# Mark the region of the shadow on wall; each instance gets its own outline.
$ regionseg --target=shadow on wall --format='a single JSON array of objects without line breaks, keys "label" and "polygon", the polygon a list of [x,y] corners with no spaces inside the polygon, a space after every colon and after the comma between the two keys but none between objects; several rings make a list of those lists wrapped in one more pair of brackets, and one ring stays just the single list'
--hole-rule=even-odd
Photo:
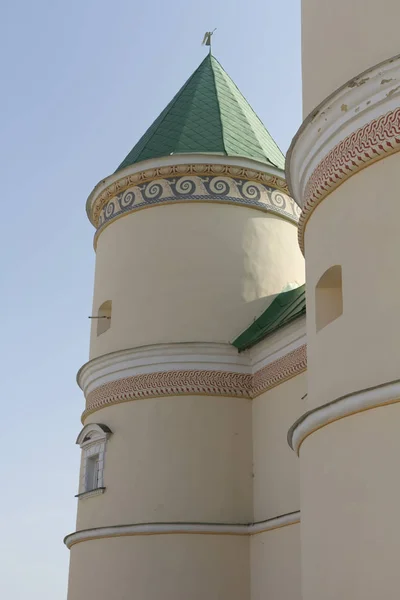
[{"label": "shadow on wall", "polygon": [[[94,306],[103,309],[105,301],[112,300],[112,336],[92,335],[92,356],[120,349],[149,344],[197,341],[229,342],[259,317],[277,295],[287,288],[288,284],[300,286],[304,283],[304,259],[298,246],[296,225],[280,217],[245,207],[228,207],[221,204],[183,204],[167,205],[141,211],[118,220],[103,231],[98,239]],[[100,331],[105,331],[108,324],[101,319]]]},{"label": "shadow on wall", "polygon": [[315,293],[315,310],[316,328],[317,332],[336,319],[343,313],[342,273],[342,269],[340,265],[336,265],[329,268],[320,278],[316,286]]}]

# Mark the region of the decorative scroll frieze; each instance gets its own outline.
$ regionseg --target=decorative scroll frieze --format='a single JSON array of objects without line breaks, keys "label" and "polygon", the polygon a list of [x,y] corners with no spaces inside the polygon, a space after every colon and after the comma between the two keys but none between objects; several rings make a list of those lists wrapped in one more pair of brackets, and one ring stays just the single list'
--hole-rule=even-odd
[{"label": "decorative scroll frieze", "polygon": [[194,370],[182,370],[180,371],[158,372],[133,376],[108,383],[96,389],[87,396],[86,407],[86,413],[90,413],[105,406],[126,401],[150,397],[184,395],[207,395],[250,397],[251,375],[238,373],[216,371]]},{"label": "decorative scroll frieze", "polygon": [[[218,345],[219,354],[213,348],[213,355],[209,354],[207,369],[191,368],[182,368],[186,364],[180,353],[178,361],[174,362],[172,357],[163,357],[165,370],[159,371],[160,363],[157,358],[153,357],[153,367],[147,363],[146,370],[152,371],[123,377],[124,372],[119,369],[120,361],[124,360],[126,364],[130,363],[123,352],[110,355],[108,368],[104,366],[105,362],[104,358],[96,359],[99,365],[97,369],[90,363],[86,364],[78,375],[78,380],[86,391],[86,409],[81,419],[100,409],[115,404],[140,399],[168,396],[189,395],[226,396],[251,399],[303,372],[307,369],[306,346],[302,344],[287,354],[271,361],[262,368],[253,373],[251,362],[246,364],[241,355],[235,354],[237,358],[233,358],[231,347],[227,346],[225,360]],[[198,354],[198,365],[205,363],[204,355]],[[189,362],[194,368],[193,355],[189,354]],[[204,354],[206,346],[200,346]],[[193,346],[189,345],[193,353]]]},{"label": "decorative scroll frieze", "polygon": [[251,206],[264,210],[270,210],[297,222],[299,214],[296,204],[289,198],[287,185],[283,176],[233,164],[213,164],[200,162],[195,164],[173,164],[158,166],[120,176],[117,180],[112,179],[106,186],[107,179],[99,190],[94,190],[88,200],[88,214],[91,221],[97,229],[109,221],[127,212],[162,203],[170,203],[176,201],[204,201],[211,200]]},{"label": "decorative scroll frieze", "polygon": [[[128,188],[110,199],[102,208],[97,219],[98,228],[97,235],[112,221],[126,214],[160,204],[206,202],[234,204],[254,208],[279,215],[297,223],[300,214],[300,210],[296,203],[287,194],[260,181],[251,181],[238,177],[234,178],[223,175],[215,176],[190,175],[168,178],[162,178]],[[205,169],[210,165],[202,165]]]},{"label": "decorative scroll frieze", "polygon": [[299,347],[255,372],[252,378],[251,397],[253,398],[283,382],[299,374],[307,369],[307,349],[305,344]]},{"label": "decorative scroll frieze", "polygon": [[395,57],[361,74],[343,86],[317,107],[305,121],[294,138],[287,156],[287,177],[291,194],[302,208],[299,224],[299,246],[304,250],[304,233],[306,224],[315,207],[328,195],[350,177],[375,162],[400,150],[400,111],[399,107],[400,87],[400,57]]}]

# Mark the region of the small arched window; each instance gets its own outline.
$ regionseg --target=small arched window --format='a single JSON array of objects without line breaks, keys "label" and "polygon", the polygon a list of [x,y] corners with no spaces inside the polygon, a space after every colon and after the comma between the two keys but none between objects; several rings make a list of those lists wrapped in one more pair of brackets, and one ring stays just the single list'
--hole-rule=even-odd
[{"label": "small arched window", "polygon": [[112,301],[108,300],[101,305],[98,310],[97,321],[97,336],[101,335],[109,329],[111,325]]},{"label": "small arched window", "polygon": [[78,436],[76,443],[79,445],[83,452],[83,462],[81,472],[81,478],[78,498],[85,498],[94,495],[101,494],[105,491],[104,482],[104,460],[107,440],[111,433],[111,431],[108,426],[101,424],[88,424],[83,428]]},{"label": "small arched window", "polygon": [[322,275],[317,284],[315,292],[316,330],[320,330],[340,316],[343,311],[342,275],[342,269],[340,265],[336,265],[331,267]]}]

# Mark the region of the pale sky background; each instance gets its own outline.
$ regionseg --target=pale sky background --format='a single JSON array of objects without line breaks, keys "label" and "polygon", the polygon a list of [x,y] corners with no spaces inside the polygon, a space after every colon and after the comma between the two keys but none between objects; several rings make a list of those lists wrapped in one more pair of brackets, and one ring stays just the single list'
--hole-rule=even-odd
[{"label": "pale sky background", "polygon": [[85,200],[96,182],[114,171],[123,158],[203,59],[206,51],[201,45],[204,32],[217,26],[212,51],[244,94],[284,152],[301,121],[300,34],[300,0],[183,0],[68,0],[2,0],[0,12],[2,34],[0,44],[1,89],[0,102],[1,239],[2,272],[0,287],[5,306],[2,314],[0,395],[2,406],[0,478],[0,595],[7,600],[66,600],[69,553],[61,540],[75,527],[79,450],[75,445],[85,400],[74,379],[78,368],[87,360],[94,265],[93,230],[85,215]]}]

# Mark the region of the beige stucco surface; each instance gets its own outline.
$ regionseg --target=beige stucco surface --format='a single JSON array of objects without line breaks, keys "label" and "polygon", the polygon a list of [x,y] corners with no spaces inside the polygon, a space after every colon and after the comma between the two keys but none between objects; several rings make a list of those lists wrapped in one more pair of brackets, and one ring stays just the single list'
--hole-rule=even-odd
[{"label": "beige stucco surface", "polygon": [[293,525],[255,535],[250,538],[251,574],[251,600],[301,600],[301,573],[300,550],[300,524]]},{"label": "beige stucco surface", "polygon": [[68,600],[108,600],[112,599],[121,600],[143,599],[160,600],[250,600],[249,538],[236,536],[200,535],[183,534],[185,535],[159,535],[112,538],[81,543],[72,547],[71,552],[70,578]]},{"label": "beige stucco surface", "polygon": [[[363,170],[348,180],[319,204],[307,223],[305,236],[307,271],[307,318],[309,391],[308,408],[324,404],[342,395],[399,378],[398,353],[400,334],[400,321],[397,317],[400,291],[400,280],[398,276],[398,265],[400,253],[400,238],[398,232],[400,212],[398,201],[398,167],[399,155],[395,154]],[[343,290],[343,314],[317,333],[315,325],[315,286],[320,276],[330,267],[337,264],[342,266]]]},{"label": "beige stucco surface", "polygon": [[107,490],[103,495],[79,501],[77,530],[102,526],[164,521],[246,523],[252,521],[252,485],[251,400],[226,397],[180,396],[143,399],[107,407],[92,414],[86,421],[102,423],[110,427],[113,433],[106,445],[104,484]]},{"label": "beige stucco surface", "polygon": [[228,342],[238,335],[261,313],[276,294],[281,292],[289,283],[300,285],[304,282],[304,261],[297,244],[297,226],[284,219],[249,208],[228,205],[195,203],[153,207],[121,218],[110,224],[98,238],[93,312],[95,316],[100,305],[107,300],[112,300],[112,322],[109,330],[98,337],[96,322],[92,323],[91,358],[113,351],[151,344],[189,341]]},{"label": "beige stucco surface", "polygon": [[298,458],[289,447],[286,438],[288,430],[295,420],[305,411],[305,401],[300,399],[306,394],[306,373],[299,375],[259,396],[253,400],[253,458],[254,478],[253,482],[254,514],[254,520],[259,521],[276,517],[280,515],[299,510],[300,506],[299,489],[299,462]]},{"label": "beige stucco surface", "polygon": [[303,92],[303,113],[306,117],[316,106],[339,87],[365,70],[399,53],[398,32],[398,16],[399,9],[398,0],[351,0],[339,2],[330,0],[302,0],[302,62]]},{"label": "beige stucco surface", "polygon": [[355,600],[398,599],[400,586],[400,571],[398,565],[400,522],[397,517],[400,498],[400,481],[398,475],[400,404],[370,410],[341,420],[314,433],[305,440],[300,450],[301,462],[301,483],[303,590],[303,600],[329,600],[348,599]]}]

